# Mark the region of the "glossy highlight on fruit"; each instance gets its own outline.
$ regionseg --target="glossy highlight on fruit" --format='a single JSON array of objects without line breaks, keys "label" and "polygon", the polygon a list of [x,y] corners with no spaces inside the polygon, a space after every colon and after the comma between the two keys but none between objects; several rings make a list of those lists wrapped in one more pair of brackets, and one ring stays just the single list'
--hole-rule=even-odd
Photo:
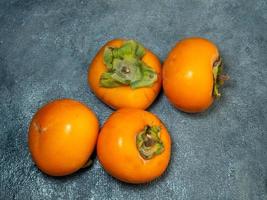
[{"label": "glossy highlight on fruit", "polygon": [[143,47],[143,45],[133,40],[118,39],[114,39],[105,44],[99,51],[90,64],[88,72],[88,84],[95,95],[106,104],[115,109],[126,107],[145,109],[149,107],[155,99],[159,92],[161,87],[161,64],[157,56],[147,49]]},{"label": "glossy highlight on fruit", "polygon": [[163,88],[166,96],[173,105],[182,111],[192,113],[201,112],[207,109],[213,102],[215,97],[221,96],[218,89],[228,77],[222,74],[222,61],[217,46],[210,41],[203,38],[195,37],[193,38],[187,38],[180,41],[175,46],[170,52],[163,65]]},{"label": "glossy highlight on fruit", "polygon": [[101,164],[108,173],[119,180],[130,183],[143,183],[151,181],[160,176],[166,169],[170,160],[171,150],[171,138],[165,126],[154,114],[140,109],[128,108],[124,108],[116,111],[107,119],[100,132],[97,144],[97,155]]},{"label": "glossy highlight on fruit", "polygon": [[83,104],[77,101],[69,99],[59,99],[48,103],[38,110],[33,117],[29,128],[28,143],[30,152],[33,160],[40,170],[49,175],[54,176],[61,176],[68,175],[78,170],[86,165],[95,147],[99,129],[99,124],[96,116],[92,110]]}]

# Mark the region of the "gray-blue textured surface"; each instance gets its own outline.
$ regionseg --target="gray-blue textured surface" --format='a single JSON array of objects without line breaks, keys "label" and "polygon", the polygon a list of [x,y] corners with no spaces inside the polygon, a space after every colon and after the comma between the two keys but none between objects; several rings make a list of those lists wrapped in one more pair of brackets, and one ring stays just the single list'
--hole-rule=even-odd
[{"label": "gray-blue textured surface", "polygon": [[[1,0],[0,5],[0,165],[0,199],[207,199],[219,199],[262,200],[267,199],[267,70],[267,2],[263,0],[252,1],[242,0],[238,1],[192,0],[122,1],[124,0],[60,1]],[[162,93],[149,110],[156,114],[163,120],[170,131],[173,143],[171,164],[163,177],[149,184],[135,186],[122,183],[107,175],[96,160],[91,168],[63,178],[55,178],[46,176],[37,169],[31,160],[27,145],[27,127],[35,111],[42,105],[55,98],[68,97],[82,101],[92,108],[98,115],[102,124],[109,115],[113,111],[98,100],[89,90],[87,83],[87,67],[100,46],[111,39],[121,37],[137,39],[153,51],[163,60],[176,41],[189,36],[202,36],[210,39],[218,45],[225,63],[225,70],[232,77],[223,90],[223,97],[218,101],[205,113],[193,115],[182,113],[172,107]]]}]

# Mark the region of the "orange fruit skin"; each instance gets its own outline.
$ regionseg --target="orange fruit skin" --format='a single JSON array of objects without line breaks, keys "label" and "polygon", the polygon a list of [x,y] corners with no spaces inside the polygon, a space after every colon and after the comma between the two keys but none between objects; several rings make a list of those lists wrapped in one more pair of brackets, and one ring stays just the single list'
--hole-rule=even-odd
[{"label": "orange fruit skin", "polygon": [[61,176],[68,175],[78,170],[85,165],[93,151],[96,143],[99,129],[98,121],[95,114],[88,107],[81,103],[70,99],[62,99],[50,102],[38,110],[34,116],[29,126],[28,143],[30,152],[32,156],[33,160],[40,170],[49,175],[54,176]]},{"label": "orange fruit skin", "polygon": [[192,38],[188,38],[180,41],[176,45],[170,52],[165,61],[163,65],[163,86],[164,92],[167,97],[172,104],[179,109],[185,112],[193,113],[197,112],[201,112],[207,109],[213,102],[213,94],[212,96],[214,80],[213,79],[213,71],[212,73],[213,64],[219,56],[219,53],[217,48],[213,43],[206,39],[196,37]]},{"label": "orange fruit skin", "polygon": [[[131,108],[124,108],[116,111],[106,121],[100,132],[97,144],[97,155],[100,162],[106,171],[115,178],[128,183],[144,183],[152,180],[160,176],[166,169],[170,160],[171,150],[171,139],[167,130],[161,121],[153,114],[143,110]],[[161,127],[160,137],[164,145],[165,150],[161,154],[157,155],[150,160],[146,160],[142,158],[136,146],[136,135],[143,130],[145,125],[155,125]]]},{"label": "orange fruit skin", "polygon": [[106,67],[103,61],[103,56],[104,50],[106,46],[115,47],[120,47],[125,40],[123,39],[114,39],[105,44],[96,55],[92,61],[89,67],[88,74],[88,83],[91,89],[96,96],[101,100],[112,108],[115,109],[126,107],[145,109],[149,107],[155,99],[159,92],[161,88],[161,65],[160,61],[155,54],[153,54],[150,50],[146,49],[146,53],[142,59],[145,63],[155,70],[158,75],[158,80],[154,83],[152,87],[148,87],[135,89],[132,89],[128,86],[124,86],[113,88],[105,88],[100,86],[99,82],[101,74],[107,71]]}]

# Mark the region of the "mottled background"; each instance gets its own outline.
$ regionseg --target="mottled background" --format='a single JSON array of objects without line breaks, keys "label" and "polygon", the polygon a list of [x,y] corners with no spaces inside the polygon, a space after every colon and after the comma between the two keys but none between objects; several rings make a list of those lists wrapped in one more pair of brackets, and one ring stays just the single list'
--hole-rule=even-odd
[{"label": "mottled background", "polygon": [[[65,1],[1,0],[0,5],[0,157],[0,199],[150,199],[219,199],[262,200],[267,199],[267,72],[267,4],[265,0],[218,1],[214,0],[171,0],[143,1],[103,0],[79,1],[69,0]],[[162,92],[149,110],[159,116],[166,124],[173,140],[172,157],[168,170],[161,178],[149,184],[135,186],[119,182],[105,173],[96,158],[92,167],[65,178],[55,178],[47,176],[39,171],[32,162],[27,145],[27,129],[31,118],[38,108],[52,99],[66,97],[77,99],[87,104],[98,114],[101,125],[113,111],[98,100],[90,91],[87,84],[87,73],[88,65],[99,48],[110,39],[121,37],[137,39],[157,54],[163,62],[167,53],[178,40],[189,36],[202,36],[210,39],[218,45],[225,63],[225,71],[231,76],[231,80],[224,86],[222,98],[213,105],[207,112],[195,115],[182,113],[169,104]]]}]

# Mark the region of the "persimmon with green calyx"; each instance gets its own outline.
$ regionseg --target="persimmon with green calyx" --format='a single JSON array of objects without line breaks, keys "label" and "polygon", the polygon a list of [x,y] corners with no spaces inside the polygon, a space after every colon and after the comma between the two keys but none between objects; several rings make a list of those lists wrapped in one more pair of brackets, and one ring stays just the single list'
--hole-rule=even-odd
[{"label": "persimmon with green calyx", "polygon": [[223,74],[222,60],[219,54],[218,49],[214,43],[206,39],[197,37],[184,39],[177,43],[175,47],[170,52],[164,62],[163,69],[163,85],[164,93],[172,104],[179,109],[185,112],[193,113],[205,111],[213,103],[214,99],[220,96],[219,87],[223,84],[225,80],[229,79],[229,76]]},{"label": "persimmon with green calyx", "polygon": [[160,91],[161,85],[161,65],[159,59],[149,50],[143,47],[143,45],[138,42],[133,40],[116,39],[109,42],[101,48],[93,60],[89,68],[88,77],[88,82],[92,91],[96,94],[96,96],[111,107],[115,109],[126,107],[129,107],[145,109],[152,103]]},{"label": "persimmon with green calyx", "polygon": [[171,154],[171,138],[166,128],[159,118],[149,112],[140,109],[128,108],[124,108],[116,111],[107,119],[100,132],[97,144],[97,155],[101,164],[108,173],[114,177],[122,181],[135,184],[148,182],[153,180],[162,175],[168,165]]},{"label": "persimmon with green calyx", "polygon": [[122,85],[128,85],[133,89],[150,86],[157,80],[157,74],[154,69],[147,65],[141,60],[145,53],[145,50],[143,46],[137,42],[133,40],[127,40],[121,47],[117,48],[110,47],[106,47],[104,53],[104,62],[107,68],[107,72],[105,72],[101,75],[100,82],[101,87],[118,87]]}]

